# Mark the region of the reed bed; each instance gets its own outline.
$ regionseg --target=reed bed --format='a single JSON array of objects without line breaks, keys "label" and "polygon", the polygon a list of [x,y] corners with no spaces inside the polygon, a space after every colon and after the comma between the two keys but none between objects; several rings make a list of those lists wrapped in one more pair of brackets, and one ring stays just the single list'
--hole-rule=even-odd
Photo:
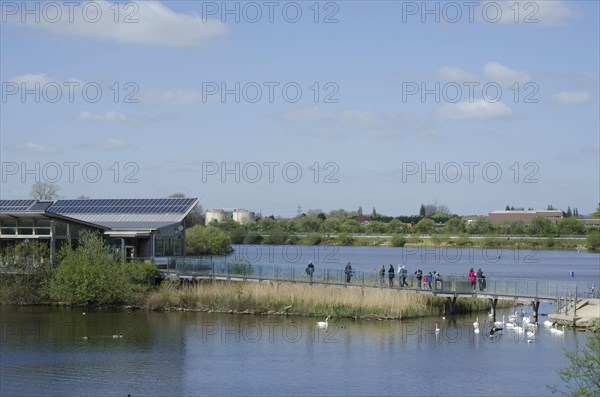
[{"label": "reed bed", "polygon": [[[162,310],[176,308],[192,310],[226,312],[230,311],[263,314],[322,315],[333,315],[339,317],[401,319],[437,315],[444,312],[447,298],[396,290],[353,287],[345,288],[314,285],[303,285],[280,282],[265,282],[261,283],[243,282],[206,281],[190,285],[181,285],[171,282],[164,282],[159,289],[150,293],[146,299],[145,306],[152,310]],[[485,299],[459,298],[457,302],[457,312],[481,311],[488,309],[488,303]]]}]

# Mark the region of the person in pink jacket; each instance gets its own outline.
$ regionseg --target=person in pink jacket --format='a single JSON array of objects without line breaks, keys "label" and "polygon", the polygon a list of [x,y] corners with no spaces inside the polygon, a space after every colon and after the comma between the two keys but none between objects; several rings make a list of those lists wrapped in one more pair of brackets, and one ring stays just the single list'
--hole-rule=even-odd
[{"label": "person in pink jacket", "polygon": [[471,288],[473,289],[471,290],[475,290],[476,282],[476,273],[475,273],[473,268],[470,268],[469,275],[468,275]]}]

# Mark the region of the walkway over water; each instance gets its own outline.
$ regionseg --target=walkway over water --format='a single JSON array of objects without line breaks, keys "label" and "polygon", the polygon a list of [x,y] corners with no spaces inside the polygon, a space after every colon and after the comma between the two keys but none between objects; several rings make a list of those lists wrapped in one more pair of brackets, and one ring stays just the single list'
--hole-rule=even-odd
[{"label": "walkway over water", "polygon": [[[484,280],[477,280],[474,289],[467,276],[451,275],[442,275],[440,279],[420,286],[414,274],[408,274],[406,280],[408,286],[400,287],[400,278],[396,273],[390,288],[387,269],[383,278],[376,272],[353,271],[348,283],[344,269],[319,268],[314,271],[312,284],[338,286],[376,288],[389,288],[455,298],[460,296],[494,299],[548,301],[555,302],[564,299],[578,299],[598,297],[597,285],[583,282],[524,278],[507,278],[489,277]],[[276,281],[311,284],[311,279],[304,269],[298,266],[290,265],[239,263],[213,260],[209,257],[173,257],[159,264],[159,269],[165,278],[181,279],[189,281],[207,279],[262,282],[263,281]]]},{"label": "walkway over water", "polygon": [[258,282],[284,282],[353,288],[382,288],[400,290],[446,298],[449,313],[455,313],[456,302],[459,297],[488,299],[495,320],[497,300],[529,301],[531,305],[534,317],[537,319],[540,301],[557,302],[557,311],[570,311],[580,299],[598,298],[598,286],[592,283],[534,278],[523,278],[491,277],[476,280],[475,285],[471,283],[466,275],[442,275],[440,279],[421,284],[412,273],[407,275],[406,280],[407,286],[400,287],[401,278],[395,273],[391,286],[387,269],[383,277],[376,271],[353,271],[349,279],[343,268],[336,269],[317,267],[311,277],[303,267],[297,265],[261,264],[246,262],[228,262],[207,257],[173,257],[163,259],[157,263],[159,270],[164,278],[193,282],[199,280],[220,280]]}]

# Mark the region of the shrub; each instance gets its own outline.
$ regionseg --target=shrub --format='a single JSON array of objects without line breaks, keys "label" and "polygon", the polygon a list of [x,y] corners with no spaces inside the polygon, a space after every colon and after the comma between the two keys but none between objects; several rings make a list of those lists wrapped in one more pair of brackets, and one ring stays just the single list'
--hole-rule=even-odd
[{"label": "shrub", "polygon": [[337,238],[337,244],[343,246],[352,246],[354,243],[354,238],[346,233],[340,233]]},{"label": "shrub", "polygon": [[586,244],[588,248],[588,249],[597,251],[600,250],[600,231],[595,231],[590,233],[589,233],[586,239]]},{"label": "shrub", "polygon": [[245,259],[241,259],[231,263],[229,266],[229,273],[231,274],[252,275],[253,273],[253,267],[251,263],[247,260]]},{"label": "shrub", "polygon": [[62,259],[54,272],[47,286],[48,296],[55,301],[71,305],[111,305],[128,303],[147,288],[139,284],[142,280],[147,283],[156,270],[155,265],[150,263],[123,263],[113,260],[109,249],[105,247],[99,235],[89,232],[81,232],[78,246],[74,251],[66,247],[61,253]]},{"label": "shrub", "polygon": [[398,234],[394,234],[391,239],[391,245],[395,247],[404,247],[407,241],[402,235]]}]

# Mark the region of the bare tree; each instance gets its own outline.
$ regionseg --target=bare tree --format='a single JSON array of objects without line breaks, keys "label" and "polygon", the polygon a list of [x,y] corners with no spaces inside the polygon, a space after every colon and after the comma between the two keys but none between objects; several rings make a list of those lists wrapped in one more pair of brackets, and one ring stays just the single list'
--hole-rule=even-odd
[{"label": "bare tree", "polygon": [[31,191],[31,195],[33,199],[38,200],[54,200],[58,198],[58,191],[60,187],[54,184],[45,182],[37,182],[32,185]]}]

